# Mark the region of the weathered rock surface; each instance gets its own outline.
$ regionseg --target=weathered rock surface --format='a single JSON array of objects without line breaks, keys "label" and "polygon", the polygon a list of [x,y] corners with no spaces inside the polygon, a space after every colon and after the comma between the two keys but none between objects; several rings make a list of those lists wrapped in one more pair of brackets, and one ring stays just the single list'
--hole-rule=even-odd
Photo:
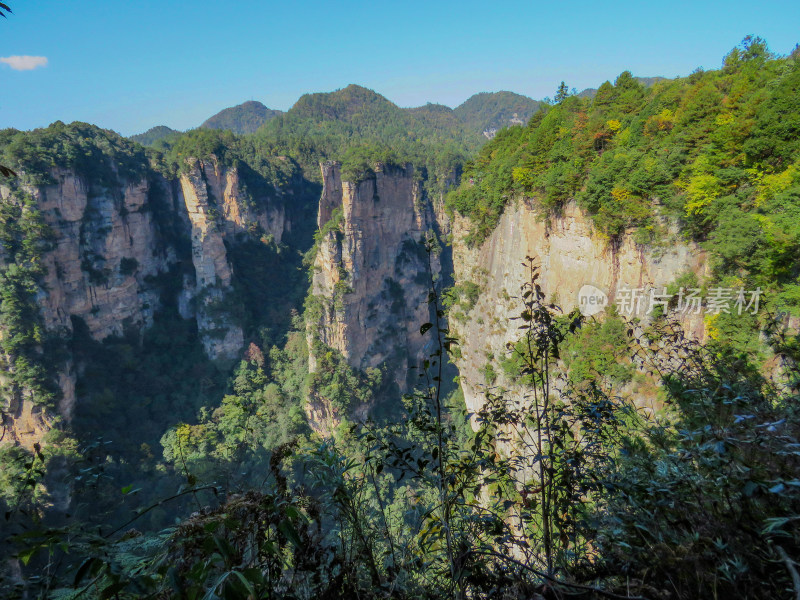
[{"label": "weathered rock surface", "polygon": [[[419,334],[420,325],[430,320],[428,297],[431,267],[436,274],[440,269],[437,255],[431,254],[431,266],[422,240],[435,226],[433,208],[424,195],[410,165],[403,168],[378,167],[375,177],[356,183],[343,181],[339,163],[322,164],[324,186],[320,203],[318,222],[321,228],[333,218],[338,224],[327,231],[320,243],[313,264],[312,294],[317,297],[317,310],[308,315],[310,336],[341,352],[351,366],[359,369],[386,366],[389,376],[400,390],[406,390],[410,367],[416,367],[426,353],[425,346],[429,339]],[[316,369],[312,349],[311,368]]]},{"label": "weathered rock surface", "polygon": [[[45,329],[69,339],[76,319],[82,320],[95,341],[152,326],[154,312],[161,307],[164,278],[180,278],[179,311],[184,318],[196,318],[200,335],[209,358],[227,360],[236,358],[245,342],[241,325],[234,320],[226,303],[232,289],[233,271],[225,244],[235,244],[243,236],[269,236],[278,243],[290,225],[277,190],[274,198],[253,198],[242,184],[237,168],[223,168],[214,157],[203,161],[190,161],[190,169],[175,182],[151,171],[139,181],[127,181],[120,177],[110,186],[88,180],[66,169],[53,169],[51,185],[26,187],[53,233],[53,242],[41,258],[46,271],[36,298]],[[56,415],[69,422],[78,399],[75,392],[76,376],[71,359],[57,375],[61,394],[55,415],[47,415],[22,391],[2,400],[4,435],[1,441],[19,443],[31,448],[51,428]],[[0,187],[0,196],[5,202],[12,190]]]},{"label": "weathered rock surface", "polygon": [[158,232],[148,205],[149,184],[146,180],[122,184],[119,189],[98,193],[73,173],[59,171],[56,176],[58,183],[52,186],[30,189],[47,223],[55,233],[55,247],[43,255],[47,272],[39,298],[45,325],[48,329],[71,328],[70,317],[79,317],[85,321],[93,337],[98,339],[121,334],[125,326],[150,326],[154,307],[158,305],[158,293],[144,280],[167,270],[176,260],[173,250],[160,242]]},{"label": "weathered rock surface", "polygon": [[[150,327],[154,310],[159,304],[159,290],[149,282],[156,276],[167,271],[176,261],[175,250],[161,239],[149,201],[150,185],[146,179],[135,182],[120,181],[114,188],[101,188],[65,169],[56,169],[51,173],[54,184],[38,187],[30,186],[25,189],[34,199],[53,235],[52,245],[41,257],[46,271],[36,298],[45,330],[67,337],[73,332],[73,319],[82,319],[93,338],[100,340],[111,335],[121,335],[126,328]],[[5,399],[10,439],[31,447],[52,426],[54,415],[45,415],[22,390],[18,397]],[[67,421],[71,419],[77,398],[75,392],[76,376],[71,361],[57,375],[61,395],[57,407],[58,415]],[[7,199],[10,190],[6,189],[3,201]]]},{"label": "weathered rock surface", "polygon": [[243,333],[241,327],[235,323],[225,311],[226,295],[231,291],[232,273],[223,239],[224,227],[220,222],[222,218],[220,209],[231,203],[231,187],[235,181],[233,175],[223,178],[216,165],[198,161],[193,164],[189,173],[181,175],[180,184],[186,209],[191,225],[192,259],[195,271],[194,295],[196,302],[196,315],[200,336],[207,354],[213,358],[233,359],[243,344]]},{"label": "weathered rock surface", "polygon": [[[474,412],[483,406],[486,388],[484,368],[490,357],[500,360],[508,355],[507,344],[519,338],[518,321],[510,320],[521,314],[520,288],[530,277],[524,264],[529,255],[539,267],[539,283],[548,301],[557,303],[566,313],[578,305],[578,292],[584,284],[593,285],[608,294],[609,304],[614,304],[620,290],[639,288],[663,288],[689,270],[702,277],[707,266],[705,253],[695,246],[677,243],[664,246],[646,247],[637,245],[631,235],[625,235],[616,246],[594,230],[588,217],[574,204],[567,205],[560,216],[544,221],[539,213],[523,202],[508,207],[492,235],[480,247],[470,248],[462,241],[469,228],[469,221],[456,215],[453,225],[453,249],[454,277],[457,282],[472,281],[480,287],[481,293],[473,308],[462,319],[452,318],[449,325],[460,341],[461,357],[456,361],[468,410]],[[695,336],[703,335],[702,317],[685,318],[684,327]],[[498,377],[495,385],[510,389],[514,386],[504,380],[502,369],[495,367]]]}]

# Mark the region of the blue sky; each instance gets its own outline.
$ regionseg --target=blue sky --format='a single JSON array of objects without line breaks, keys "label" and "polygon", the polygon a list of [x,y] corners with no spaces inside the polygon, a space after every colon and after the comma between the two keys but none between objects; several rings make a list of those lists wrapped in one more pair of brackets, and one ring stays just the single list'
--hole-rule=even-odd
[{"label": "blue sky", "polygon": [[[718,68],[724,55],[748,33],[763,36],[775,52],[787,54],[800,39],[800,2],[678,2],[475,2],[471,1],[319,2],[136,0],[5,0],[15,12],[0,23],[0,127],[35,128],[56,121],[86,121],[130,135],[162,123],[177,129],[193,128],[220,109],[253,99],[285,111],[305,92],[330,91],[354,82],[373,89],[402,106],[418,106],[429,101],[455,106],[478,91],[510,90],[537,98],[552,96],[561,79],[578,89],[595,86],[627,69],[636,75],[672,77],[689,73],[698,67]],[[25,71],[11,67],[36,66],[13,56],[45,57],[48,63]]]}]

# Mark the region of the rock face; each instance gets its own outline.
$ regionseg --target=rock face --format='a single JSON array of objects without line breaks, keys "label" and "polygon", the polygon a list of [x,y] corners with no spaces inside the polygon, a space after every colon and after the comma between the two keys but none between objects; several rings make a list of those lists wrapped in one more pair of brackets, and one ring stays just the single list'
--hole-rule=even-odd
[{"label": "rock face", "polygon": [[[470,223],[464,218],[456,215],[453,225],[453,252],[455,282],[473,282],[480,287],[481,293],[474,305],[463,318],[451,318],[450,326],[460,341],[461,357],[456,360],[467,407],[470,413],[480,409],[484,402],[485,379],[484,368],[488,360],[500,360],[508,354],[507,343],[518,340],[517,321],[510,321],[521,313],[520,288],[527,280],[526,257],[531,256],[540,269],[539,283],[548,301],[555,302],[566,312],[577,306],[579,289],[587,283],[608,294],[609,304],[613,304],[622,290],[638,288],[662,288],[689,271],[702,276],[707,268],[705,253],[697,247],[681,244],[664,247],[643,247],[636,244],[631,235],[625,235],[615,246],[592,229],[591,222],[574,203],[567,205],[560,216],[547,222],[523,201],[514,206],[509,206],[492,235],[480,247],[470,248],[462,241]],[[703,320],[698,316],[684,320],[684,327],[696,336],[703,334]],[[512,389],[512,385],[504,379],[502,369],[496,368],[498,375],[495,385]]]},{"label": "rock face", "polygon": [[[32,196],[45,222],[53,233],[53,244],[41,257],[46,272],[36,298],[45,330],[66,337],[71,335],[75,318],[83,321],[92,337],[99,340],[112,335],[121,335],[127,328],[141,328],[151,325],[153,313],[159,303],[160,291],[150,282],[177,262],[176,250],[160,236],[151,205],[151,183],[146,179],[134,182],[120,180],[112,188],[96,186],[70,171],[56,168],[51,174],[54,184],[38,187],[28,186],[24,191]],[[52,425],[53,415],[46,416],[22,390],[18,397],[7,398],[6,423],[11,432],[10,439],[29,447],[36,443]],[[67,360],[65,368],[57,374],[61,395],[57,408],[58,415],[68,422],[71,418],[76,401],[75,389],[76,377],[71,360]],[[10,191],[5,189],[2,200],[7,201]]]},{"label": "rock face", "polygon": [[215,160],[191,160],[189,171],[180,176],[178,194],[181,198],[190,227],[192,261],[195,273],[194,281],[185,282],[181,305],[184,317],[192,315],[196,318],[201,339],[209,358],[231,360],[238,355],[244,342],[243,332],[234,315],[237,306],[230,301],[233,290],[233,269],[226,245],[231,245],[249,237],[256,237],[280,243],[290,224],[282,202],[261,198],[252,198],[244,188],[237,167],[224,168]]},{"label": "rock face", "polygon": [[[490,356],[501,360],[519,333],[510,320],[521,312],[518,292],[527,275],[523,264],[529,255],[540,265],[540,283],[548,298],[568,310],[576,305],[578,289],[588,283],[607,293],[611,304],[623,288],[664,287],[689,271],[703,277],[706,266],[704,253],[692,245],[640,248],[628,234],[614,245],[593,231],[590,220],[574,205],[567,205],[560,216],[547,222],[522,201],[507,209],[493,235],[478,248],[467,248],[462,239],[470,224],[462,217],[447,218],[441,206],[441,198],[428,199],[412,167],[377,167],[374,176],[357,182],[343,180],[340,164],[333,162],[321,165],[323,184],[317,220],[322,231],[312,261],[312,298],[306,315],[312,373],[318,368],[317,352],[333,349],[341,353],[351,367],[361,370],[379,367],[393,392],[407,391],[415,381],[410,370],[431,352],[432,337],[420,335],[420,325],[432,320],[428,298],[431,276],[453,270],[456,283],[473,282],[480,293],[462,318],[451,317],[450,327],[461,340],[461,357],[456,360],[468,409],[475,412],[483,404],[484,368]],[[45,330],[68,338],[79,320],[95,340],[149,327],[163,300],[164,280],[179,278],[178,307],[183,318],[196,320],[202,343],[210,359],[235,360],[245,341],[234,298],[235,270],[230,252],[241,240],[282,240],[292,226],[281,189],[253,198],[240,171],[211,158],[189,161],[180,177],[172,181],[151,171],[139,180],[98,184],[65,169],[52,171],[52,184],[27,188],[54,236],[42,259],[46,271],[36,297]],[[33,446],[53,424],[53,415],[45,415],[22,390],[2,399],[3,440]],[[69,422],[76,402],[76,367],[68,357],[57,376],[61,396],[56,414]],[[444,230],[452,233],[453,248],[428,257],[421,239]],[[704,334],[700,316],[683,323],[695,336]],[[311,421],[324,421],[325,406],[309,407]],[[2,187],[0,194],[5,202],[11,191]],[[498,368],[499,385],[509,387]]]},{"label": "rock face", "polygon": [[422,241],[435,224],[433,208],[424,196],[411,167],[378,167],[374,177],[357,183],[343,181],[339,163],[326,163],[321,166],[324,186],[320,203],[318,221],[323,234],[313,262],[312,293],[316,300],[307,317],[311,351],[311,370],[315,369],[313,338],[341,352],[351,366],[360,369],[385,366],[389,377],[400,390],[406,390],[410,367],[416,367],[425,353],[425,344],[430,341],[419,334],[420,325],[430,320],[430,307],[427,303],[431,268],[435,274],[440,271],[438,256],[431,254],[431,265]]},{"label": "rock face", "polygon": [[193,164],[189,173],[181,176],[180,183],[186,210],[191,226],[192,257],[195,273],[195,280],[189,290],[195,299],[198,328],[206,353],[213,358],[233,359],[243,344],[243,331],[225,311],[227,295],[231,292],[232,280],[232,268],[229,263],[223,238],[225,226],[221,221],[223,212],[240,217],[237,204],[232,197],[234,190],[238,190],[236,172],[221,174],[216,165],[198,161]]},{"label": "rock face", "polygon": [[97,339],[121,334],[125,327],[151,325],[154,306],[158,304],[157,292],[145,280],[167,270],[176,260],[174,249],[161,242],[148,202],[150,184],[145,180],[131,183],[124,182],[115,190],[96,190],[73,173],[58,170],[55,185],[29,190],[36,200],[46,222],[55,232],[55,247],[43,256],[47,271],[39,298],[44,324],[49,329],[71,329],[71,317],[78,317],[85,321],[93,337]]},{"label": "rock face", "polygon": [[[180,278],[183,291],[178,300],[182,317],[196,319],[200,336],[209,358],[227,360],[236,359],[244,343],[244,335],[229,306],[234,274],[225,246],[247,237],[268,236],[279,243],[289,224],[278,190],[273,198],[254,198],[244,189],[237,168],[224,168],[213,158],[190,162],[188,171],[175,182],[151,171],[139,181],[127,181],[120,177],[111,186],[89,181],[74,172],[57,168],[51,173],[52,185],[26,187],[23,191],[31,195],[53,234],[53,243],[41,258],[46,270],[36,298],[45,329],[68,340],[77,318],[84,322],[91,337],[97,340],[152,326],[154,313],[161,305],[165,279]],[[31,447],[51,428],[55,415],[46,415],[22,392],[1,400],[5,443],[9,441]],[[58,416],[69,422],[76,402],[76,375],[70,359],[56,377],[62,393],[56,410]],[[7,201],[12,190],[0,188],[1,201]]]}]

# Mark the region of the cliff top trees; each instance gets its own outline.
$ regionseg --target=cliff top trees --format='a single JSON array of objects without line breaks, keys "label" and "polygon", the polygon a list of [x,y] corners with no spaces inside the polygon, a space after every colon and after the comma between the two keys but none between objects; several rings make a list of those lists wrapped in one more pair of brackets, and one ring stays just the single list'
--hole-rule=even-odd
[{"label": "cliff top trees", "polygon": [[98,184],[108,184],[116,180],[117,172],[132,181],[140,180],[148,168],[148,161],[143,148],[109,130],[105,130],[90,124],[78,122],[68,124],[58,121],[48,127],[26,132],[10,129],[0,130],[0,160],[16,170],[24,172],[26,183],[40,184],[50,182],[51,170],[55,167],[74,169],[77,173]]},{"label": "cliff top trees", "polygon": [[[560,86],[556,103],[512,140],[501,136],[490,142],[468,166],[460,188],[449,200],[450,206],[473,219],[477,242],[486,234],[511,196],[522,194],[534,197],[547,212],[570,200],[576,200],[594,216],[599,229],[609,235],[617,235],[627,228],[651,226],[655,198],[676,216],[698,214],[691,206],[691,177],[700,174],[697,167],[705,160],[703,177],[722,175],[725,179],[724,191],[745,190],[764,169],[784,171],[798,156],[799,107],[796,92],[798,72],[795,59],[774,57],[760,38],[748,38],[725,58],[725,67],[719,71],[698,72],[686,78],[656,83],[646,89],[626,70],[612,84],[604,83],[593,98],[569,98],[565,83]],[[691,219],[704,225],[708,231],[707,219]],[[642,208],[630,206],[634,199],[643,204]],[[721,187],[713,196],[725,196]]]},{"label": "cliff top trees", "polygon": [[561,82],[558,88],[554,99],[556,104],[560,103],[567,98],[570,94],[569,89],[563,80]]},{"label": "cliff top trees", "polygon": [[787,252],[800,251],[800,239],[789,219],[800,207],[800,63],[793,57],[775,57],[760,38],[750,37],[726,56],[722,70],[698,71],[685,78],[659,81],[647,89],[626,70],[612,84],[604,83],[593,98],[566,97],[563,85],[560,103],[536,114],[527,127],[499,134],[467,165],[459,188],[448,196],[447,206],[472,219],[470,242],[479,244],[490,234],[512,197],[527,196],[544,215],[556,214],[565,202],[576,201],[592,218],[599,232],[614,239],[635,232],[636,243],[657,242],[663,233],[660,219],[666,216],[679,223],[684,235],[705,246],[714,256],[716,282],[730,276],[772,289],[773,307],[798,311],[798,271],[790,265]]}]

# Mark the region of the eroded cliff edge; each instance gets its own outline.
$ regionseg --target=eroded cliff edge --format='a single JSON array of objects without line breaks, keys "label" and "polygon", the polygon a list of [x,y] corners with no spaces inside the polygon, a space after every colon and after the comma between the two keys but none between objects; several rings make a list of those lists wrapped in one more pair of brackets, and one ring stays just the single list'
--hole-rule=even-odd
[{"label": "eroded cliff edge", "polygon": [[[680,276],[690,272],[702,278],[708,269],[706,253],[694,244],[675,242],[645,246],[636,244],[632,230],[613,241],[594,230],[590,218],[573,203],[567,204],[559,214],[545,219],[541,213],[525,201],[518,201],[508,207],[491,236],[478,247],[470,247],[463,241],[471,226],[467,218],[455,214],[452,233],[454,278],[457,285],[472,284],[476,293],[472,299],[461,302],[450,311],[450,326],[460,343],[455,362],[468,411],[475,412],[483,406],[488,387],[514,389],[514,382],[508,381],[498,363],[509,354],[508,344],[516,342],[519,337],[517,317],[521,314],[520,289],[529,278],[525,257],[531,257],[539,268],[539,282],[548,302],[554,302],[567,313],[578,305],[578,291],[586,284],[595,286],[608,295],[609,304],[614,305],[619,290],[639,288],[663,288],[675,282]],[[703,335],[702,317],[693,315],[683,319],[684,328],[697,338]],[[493,363],[496,380],[489,385],[486,381],[486,363]],[[675,227],[666,221],[663,225],[677,239]]]},{"label": "eroded cliff edge", "polygon": [[[413,387],[415,369],[428,352],[426,345],[431,341],[420,334],[420,325],[430,320],[428,297],[432,275],[438,279],[441,269],[439,253],[425,251],[425,239],[436,238],[438,227],[434,209],[411,165],[399,166],[377,165],[373,176],[354,182],[343,179],[341,165],[335,162],[321,164],[324,185],[318,212],[319,239],[311,264],[311,289],[306,316],[310,354],[310,371],[315,372],[319,353],[332,349],[340,353],[351,367],[364,371],[371,368],[382,368],[384,385],[389,384],[387,394],[396,397]],[[328,419],[336,419],[324,398],[312,398],[309,403],[309,415],[313,425],[320,427]],[[367,407],[354,407],[357,414]]]},{"label": "eroded cliff edge", "polygon": [[99,180],[66,168],[52,168],[47,183],[35,185],[12,182],[0,187],[1,202],[20,205],[26,202],[37,212],[48,233],[41,255],[41,272],[35,293],[35,304],[45,337],[62,341],[59,361],[50,365],[56,389],[54,405],[46,408],[26,386],[14,383],[15,356],[4,356],[2,411],[3,443],[17,443],[29,448],[43,440],[58,418],[70,422],[77,403],[76,384],[82,365],[74,363],[67,347],[76,327],[98,341],[152,327],[154,314],[170,296],[165,289],[179,290],[176,300],[181,317],[196,320],[199,337],[210,360],[230,361],[238,356],[245,340],[238,308],[233,301],[234,269],[228,250],[251,238],[278,245],[290,226],[282,190],[272,189],[269,194],[253,194],[243,184],[237,166],[224,166],[213,156],[203,160],[189,159],[183,172],[176,179],[148,169],[138,178],[130,180],[118,172],[112,181]]}]

